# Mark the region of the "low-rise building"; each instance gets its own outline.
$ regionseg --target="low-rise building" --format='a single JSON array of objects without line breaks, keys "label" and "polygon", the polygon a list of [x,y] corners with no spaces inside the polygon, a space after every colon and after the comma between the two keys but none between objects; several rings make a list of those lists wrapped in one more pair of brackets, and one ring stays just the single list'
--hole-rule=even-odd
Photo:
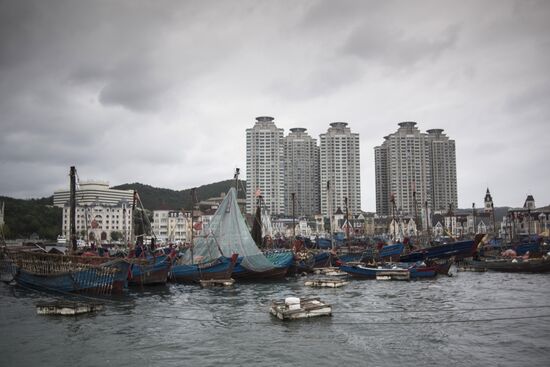
[{"label": "low-rise building", "polygon": [[[100,181],[81,181],[76,189],[76,233],[78,238],[98,242],[108,242],[113,240],[122,241],[126,243],[130,240],[133,228],[132,223],[132,206],[134,194],[133,190],[118,190],[109,188],[109,183]],[[70,190],[59,190],[54,192],[54,205],[63,209],[62,234],[65,238],[70,238]]]},{"label": "low-rise building", "polygon": [[190,230],[190,214],[174,210],[153,210],[153,221],[152,226],[153,232],[159,241],[165,243],[182,243],[187,241],[191,237],[189,236]]}]

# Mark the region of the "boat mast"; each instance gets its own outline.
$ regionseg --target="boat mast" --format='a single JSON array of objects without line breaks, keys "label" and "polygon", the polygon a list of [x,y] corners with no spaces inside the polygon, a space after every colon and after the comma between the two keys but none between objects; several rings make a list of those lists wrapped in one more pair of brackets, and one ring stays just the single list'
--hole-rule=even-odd
[{"label": "boat mast", "polygon": [[493,234],[495,238],[498,237],[497,234],[497,225],[495,221],[495,205],[494,207],[493,202],[491,202],[491,215],[493,218]]},{"label": "boat mast", "polygon": [[[134,220],[133,213],[135,213],[136,207],[137,195],[137,191],[135,190],[133,190],[132,212],[132,216],[131,221],[133,224]],[[133,230],[131,230],[130,235],[130,241],[132,245],[135,245],[135,231]]]},{"label": "boat mast", "polygon": [[397,224],[395,212],[396,209],[395,204],[395,196],[393,193],[391,196],[392,211],[393,227],[393,241],[396,242],[396,228]]},{"label": "boat mast", "polygon": [[429,211],[428,213],[429,208],[428,206],[428,202],[426,199],[425,204],[425,208],[426,224],[426,228],[429,241],[431,241],[431,234],[429,222]]},{"label": "boat mast", "polygon": [[475,203],[472,203],[472,208],[473,224],[473,234],[475,237],[476,231],[476,218]]},{"label": "boat mast", "polygon": [[295,229],[295,193],[291,193],[292,201],[292,226],[293,240],[294,240],[296,236]]},{"label": "boat mast", "polygon": [[413,183],[413,201],[415,220],[415,233],[418,238],[418,227],[420,224],[418,218],[417,202],[416,197],[416,190],[414,180]]},{"label": "boat mast", "polygon": [[238,197],[238,185],[240,172],[240,168],[236,168],[235,171],[234,176],[235,184],[235,188],[237,195],[237,199]]},{"label": "boat mast", "polygon": [[190,246],[191,256],[191,264],[194,264],[194,234],[193,217],[195,206],[196,192],[196,188],[192,188],[191,191],[192,201],[192,205],[190,219],[191,221],[190,236],[191,248]]},{"label": "boat mast", "polygon": [[449,233],[451,237],[455,237],[453,235],[453,225],[452,221],[453,217],[452,203],[449,203],[449,221],[450,233]]},{"label": "boat mast", "polygon": [[328,179],[326,189],[327,187],[327,191],[328,207],[327,205],[329,220],[329,233],[331,244],[331,248],[334,249],[333,229],[332,210],[332,201],[330,183],[330,179],[329,181]]},{"label": "boat mast", "polygon": [[77,249],[76,232],[76,170],[74,166],[70,166],[70,214],[69,212],[70,219],[70,230],[69,232],[71,248],[71,252],[75,253]]},{"label": "boat mast", "polygon": [[348,197],[344,197],[345,209],[345,213],[346,233],[346,240],[348,244],[348,253],[351,253],[351,244],[349,240],[349,228],[350,224],[349,219],[348,200]]}]

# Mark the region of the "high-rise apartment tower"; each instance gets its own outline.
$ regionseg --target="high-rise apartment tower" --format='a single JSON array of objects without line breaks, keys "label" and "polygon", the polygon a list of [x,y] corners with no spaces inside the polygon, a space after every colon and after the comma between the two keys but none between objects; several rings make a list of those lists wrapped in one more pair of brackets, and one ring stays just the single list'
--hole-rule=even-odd
[{"label": "high-rise apartment tower", "polygon": [[423,134],[416,126],[416,122],[408,121],[399,123],[399,128],[396,132],[385,137],[383,143],[375,148],[376,206],[378,215],[388,215],[399,214],[416,216],[425,211],[426,204],[430,211],[448,210],[450,205],[457,208],[457,187],[455,142],[447,137],[441,129],[432,129]]},{"label": "high-rise apartment tower", "polygon": [[284,201],[285,199],[285,214],[289,216],[293,214],[293,207],[292,194],[294,194],[294,214],[297,216],[312,216],[320,213],[320,202],[319,191],[320,187],[319,164],[319,148],[315,139],[308,135],[305,128],[292,128],[290,134],[284,138],[284,162],[285,172],[284,176],[285,188]]},{"label": "high-rise apartment tower", "polygon": [[[320,135],[320,180],[321,212],[324,216],[328,216],[329,208],[328,198],[331,199],[330,207],[333,213],[339,208],[345,212],[345,198],[347,198],[347,205],[350,215],[359,213],[361,209],[360,161],[359,133],[352,133],[346,122],[332,122],[326,133]],[[327,188],[327,182],[330,182],[330,194]]]},{"label": "high-rise apartment tower", "polygon": [[283,129],[276,127],[273,117],[265,116],[256,117],[256,122],[254,126],[246,130],[246,211],[251,214],[255,211],[258,195],[261,195],[267,208],[272,215],[284,214],[284,176],[283,153]]}]

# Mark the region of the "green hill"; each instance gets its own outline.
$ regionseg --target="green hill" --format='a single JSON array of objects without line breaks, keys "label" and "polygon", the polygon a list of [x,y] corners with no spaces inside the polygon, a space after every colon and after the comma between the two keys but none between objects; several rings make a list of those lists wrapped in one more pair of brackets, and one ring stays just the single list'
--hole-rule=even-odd
[{"label": "green hill", "polygon": [[[166,209],[164,210],[177,209],[190,209],[192,206],[192,197],[191,195],[192,189],[187,189],[178,191],[169,189],[158,188],[139,183],[132,183],[130,184],[125,184],[113,187],[113,189],[133,190],[137,191],[145,208],[151,210]],[[227,192],[235,184],[234,180],[227,180],[196,187],[196,199],[199,201],[218,196],[223,192]],[[245,181],[239,181],[239,198],[245,198],[245,193],[243,189],[245,186]]]},{"label": "green hill", "polygon": [[5,216],[4,234],[7,239],[20,238],[28,238],[37,236],[41,239],[55,240],[61,232],[62,222],[62,208],[52,207],[53,201],[53,197],[34,199],[17,199],[0,196],[0,203],[5,202],[5,208],[4,212]]}]

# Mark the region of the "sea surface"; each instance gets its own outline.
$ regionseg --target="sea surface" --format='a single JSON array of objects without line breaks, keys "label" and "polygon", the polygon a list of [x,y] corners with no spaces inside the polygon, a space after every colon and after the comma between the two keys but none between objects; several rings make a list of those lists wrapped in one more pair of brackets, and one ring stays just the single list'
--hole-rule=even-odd
[{"label": "sea surface", "polygon": [[[405,282],[366,280],[352,280],[344,288],[332,289],[311,288],[304,286],[305,276],[277,282],[236,284],[233,288],[202,289],[198,286],[175,284],[131,290],[125,295],[107,300],[103,311],[83,316],[42,316],[36,314],[35,303],[55,299],[52,295],[0,283],[0,366],[117,366],[337,366],[550,366],[550,275],[455,272],[454,276],[434,279]],[[279,321],[269,314],[270,301],[288,296],[317,296],[333,305],[333,316],[288,322]]]}]

